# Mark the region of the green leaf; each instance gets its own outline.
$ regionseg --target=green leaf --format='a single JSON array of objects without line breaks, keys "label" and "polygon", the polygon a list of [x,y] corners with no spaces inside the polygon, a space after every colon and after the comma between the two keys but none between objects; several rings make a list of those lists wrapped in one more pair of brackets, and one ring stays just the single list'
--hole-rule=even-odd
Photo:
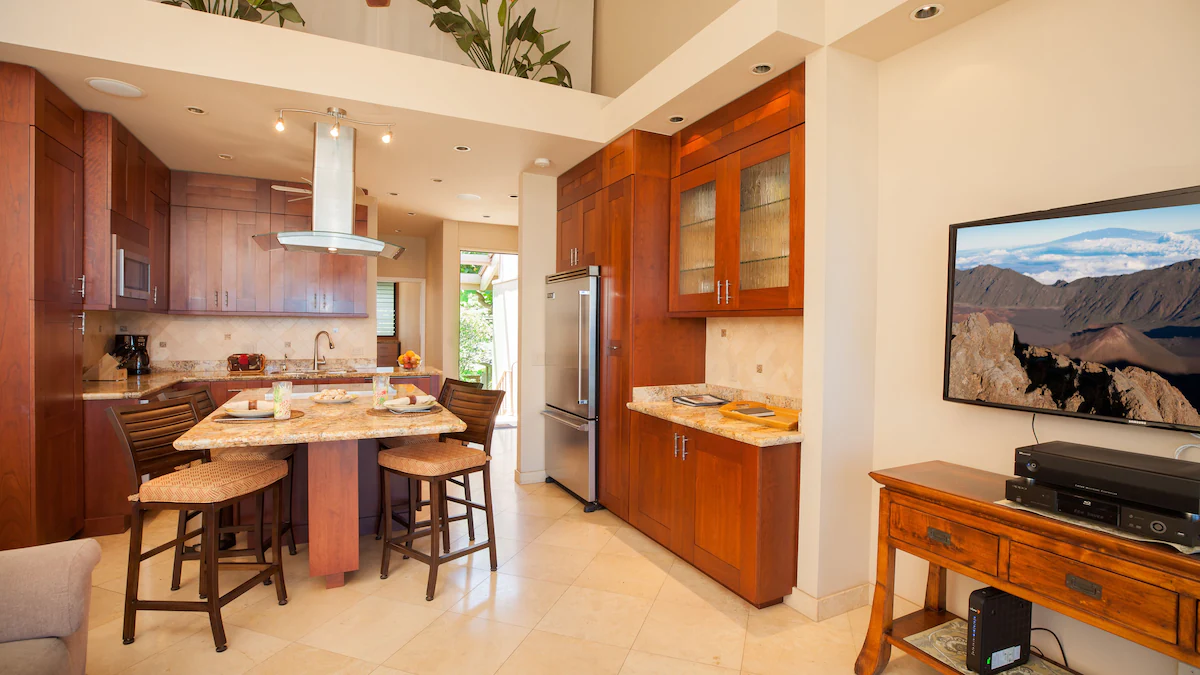
[{"label": "green leaf", "polygon": [[499,22],[501,26],[506,26],[508,4],[507,0],[502,0],[497,13],[497,17]]},{"label": "green leaf", "polygon": [[541,55],[538,63],[542,65],[548,64],[566,48],[570,44],[570,40]]},{"label": "green leaf", "polygon": [[475,13],[473,9],[468,6],[468,11],[471,17],[471,21],[474,27],[475,32],[486,42],[490,40],[490,33],[488,30],[486,25],[479,16]]}]

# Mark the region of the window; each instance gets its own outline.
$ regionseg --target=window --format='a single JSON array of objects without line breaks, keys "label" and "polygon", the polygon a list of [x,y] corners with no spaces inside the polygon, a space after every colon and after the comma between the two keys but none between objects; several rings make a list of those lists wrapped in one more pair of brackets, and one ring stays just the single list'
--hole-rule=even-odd
[{"label": "window", "polygon": [[392,282],[378,282],[376,292],[377,324],[377,337],[396,337],[396,284]]}]

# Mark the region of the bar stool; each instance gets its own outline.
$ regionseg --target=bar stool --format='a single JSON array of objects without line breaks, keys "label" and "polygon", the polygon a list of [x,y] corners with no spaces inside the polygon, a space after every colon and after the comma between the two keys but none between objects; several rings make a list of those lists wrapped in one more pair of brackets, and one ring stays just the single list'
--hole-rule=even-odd
[{"label": "bar stool", "polygon": [[[284,480],[283,493],[286,514],[281,525],[281,534],[287,538],[289,555],[297,555],[294,533],[292,529],[294,456],[296,445],[268,446],[214,449],[209,451],[211,461],[256,461],[281,460],[287,463],[288,473]],[[158,395],[159,401],[176,400],[190,400],[196,411],[197,423],[212,414],[217,407],[209,389],[202,386],[179,390],[163,392]],[[184,560],[198,559],[196,554],[185,551],[181,546],[175,557],[171,590],[178,590],[181,577],[181,565]],[[186,530],[186,521],[196,516],[197,512],[188,513],[180,512],[179,534]],[[240,508],[236,503],[231,510],[234,515],[231,520],[235,527],[222,529],[229,531],[240,531],[237,525]],[[222,550],[221,555],[226,557],[226,552]]]},{"label": "bar stool", "polygon": [[[400,516],[395,509],[406,504],[402,502],[391,503],[391,509],[386,509],[387,503],[383,498],[385,476],[381,471],[380,478],[380,493],[381,497],[378,528],[376,539],[382,539],[383,535],[385,512],[410,531],[409,519]],[[445,548],[449,549],[449,523],[465,519],[467,522],[469,541],[475,541],[475,524],[473,518],[472,507],[467,507],[467,512],[465,516],[448,517],[448,504],[444,498],[442,512],[445,524],[443,531],[443,543]],[[445,405],[454,387],[479,390],[484,388],[482,384],[450,378],[444,381],[437,399],[439,404]],[[415,517],[415,513],[429,504],[428,500],[420,500],[420,482],[416,480],[409,480],[407,505],[408,513]],[[411,444],[428,442],[430,438],[419,436],[409,436],[379,439],[380,450],[400,447]],[[463,488],[465,499],[469,502],[471,498],[470,482],[465,478],[461,480],[451,479],[447,481]]]},{"label": "bar stool", "polygon": [[[272,563],[266,563],[263,553],[263,510],[266,490],[272,490],[276,514],[282,511],[282,482],[287,473],[286,461],[209,462],[207,451],[177,451],[172,444],[198,421],[191,400],[170,400],[141,405],[119,406],[108,409],[110,421],[130,457],[136,493],[130,497],[133,507],[124,609],[123,644],[134,643],[137,610],[178,611],[202,611],[208,614],[217,653],[228,648],[220,608],[258,584],[275,582],[278,604],[288,603],[281,559],[280,518],[272,523]],[[200,601],[155,601],[138,599],[141,562],[173,548],[178,552],[184,540],[201,536]],[[256,522],[250,536],[256,547],[235,554],[255,554],[255,562],[219,562],[217,511],[249,496],[254,498],[258,507]],[[177,538],[143,553],[142,546],[145,512],[155,510],[198,511],[203,517],[201,528],[191,532],[180,531]],[[256,575],[224,595],[220,595],[218,578],[221,567],[247,567],[261,567]],[[183,466],[200,459],[200,465]],[[140,483],[141,476],[151,477]]]},{"label": "bar stool", "polygon": [[[384,503],[391,503],[389,473],[413,480],[430,482],[430,520],[410,523],[410,531],[402,537],[393,539],[391,518],[385,519],[383,552],[381,566],[381,579],[388,578],[391,549],[430,565],[426,599],[431,602],[435,592],[438,567],[442,564],[487,548],[489,552],[491,570],[496,571],[497,561],[490,477],[490,452],[496,419],[505,392],[452,386],[445,407],[468,425],[464,432],[442,434],[439,441],[409,444],[380,452],[378,458],[384,493]],[[439,553],[446,524],[444,511],[447,501],[485,510],[488,540],[453,552]],[[465,484],[475,472],[483,472],[484,504],[445,495],[446,483],[452,478],[461,478]],[[413,549],[413,541],[426,536],[430,536],[430,551],[428,555]],[[466,442],[483,446],[482,451],[467,447]]]}]

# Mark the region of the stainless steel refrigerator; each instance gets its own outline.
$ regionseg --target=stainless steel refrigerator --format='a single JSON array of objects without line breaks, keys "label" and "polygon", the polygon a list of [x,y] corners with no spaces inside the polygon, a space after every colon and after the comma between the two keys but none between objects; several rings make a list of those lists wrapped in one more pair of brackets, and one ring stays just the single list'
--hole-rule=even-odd
[{"label": "stainless steel refrigerator", "polygon": [[586,503],[585,511],[597,509],[597,419],[599,268],[594,266],[546,277],[546,408],[541,412],[545,419],[545,446],[547,481],[557,483]]}]

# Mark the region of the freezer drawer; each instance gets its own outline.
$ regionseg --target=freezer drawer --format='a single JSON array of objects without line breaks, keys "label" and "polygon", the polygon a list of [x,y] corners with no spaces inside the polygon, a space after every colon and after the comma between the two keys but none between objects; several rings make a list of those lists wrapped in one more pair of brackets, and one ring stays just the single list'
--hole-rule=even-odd
[{"label": "freezer drawer", "polygon": [[542,410],[545,427],[546,474],[586,502],[595,502],[597,498],[595,467],[596,437],[596,423],[558,410]]}]

